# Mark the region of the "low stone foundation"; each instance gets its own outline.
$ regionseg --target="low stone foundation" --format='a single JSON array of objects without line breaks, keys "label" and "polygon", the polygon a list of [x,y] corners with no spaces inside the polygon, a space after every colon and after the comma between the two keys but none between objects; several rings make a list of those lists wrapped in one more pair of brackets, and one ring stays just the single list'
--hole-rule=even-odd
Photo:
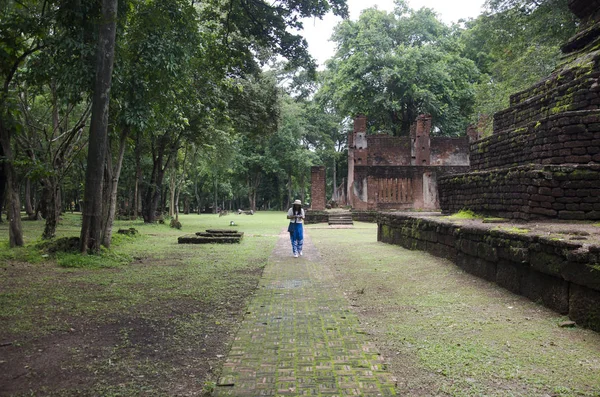
[{"label": "low stone foundation", "polygon": [[305,219],[304,223],[306,224],[327,223],[328,223],[329,216],[327,211],[307,210],[305,212]]},{"label": "low stone foundation", "polygon": [[378,212],[376,211],[352,211],[352,217],[353,221],[358,222],[376,223],[377,222]]},{"label": "low stone foundation", "polygon": [[437,256],[449,259],[469,273],[493,282],[513,292],[527,297],[569,317],[582,326],[600,331],[600,243],[579,242],[548,236],[536,235],[511,226],[508,231],[497,225],[480,224],[467,226],[453,223],[442,218],[424,218],[406,214],[380,214],[378,220],[378,241],[398,245],[411,250],[423,250]]},{"label": "low stone foundation", "polygon": [[208,229],[204,232],[198,232],[194,234],[185,235],[178,238],[178,244],[229,244],[240,243],[244,233],[236,230],[212,229]]},{"label": "low stone foundation", "polygon": [[469,209],[477,213],[500,217],[526,220],[540,218],[550,218],[566,220],[600,220],[600,163],[591,165],[568,165],[554,166],[532,165],[475,172],[444,177],[439,179],[441,206],[445,213],[454,213],[464,209]]}]

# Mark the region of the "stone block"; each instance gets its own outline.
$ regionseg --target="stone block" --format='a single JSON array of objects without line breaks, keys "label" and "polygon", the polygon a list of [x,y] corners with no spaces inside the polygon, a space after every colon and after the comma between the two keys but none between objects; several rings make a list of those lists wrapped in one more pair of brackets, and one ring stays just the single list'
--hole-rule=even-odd
[{"label": "stone block", "polygon": [[477,256],[482,259],[493,262],[493,261],[497,261],[498,259],[497,249],[491,245],[484,243],[478,243],[477,246]]},{"label": "stone block", "polygon": [[569,313],[569,283],[561,278],[556,277],[530,269],[524,272],[520,282],[521,294],[532,300],[540,303],[562,314]]},{"label": "stone block", "polygon": [[496,277],[496,262],[492,262],[479,258],[473,257],[463,252],[458,252],[456,260],[457,265],[467,272],[476,276],[484,279],[488,281],[495,281]]},{"label": "stone block", "polygon": [[580,325],[594,330],[600,333],[600,291],[595,290],[575,284],[571,284],[570,290],[569,309],[569,318]]},{"label": "stone block", "polygon": [[500,260],[497,265],[496,278],[496,283],[506,289],[516,294],[520,294],[521,290],[521,281],[523,277],[524,270],[522,266],[518,265],[513,262],[505,260]]},{"label": "stone block", "polygon": [[561,277],[562,270],[567,264],[566,259],[553,253],[542,251],[540,251],[541,246],[538,244],[533,244],[529,251],[529,262],[532,268],[540,272],[557,277]]},{"label": "stone block", "polygon": [[512,246],[508,246],[506,247],[499,247],[497,250],[497,254],[499,258],[507,260],[516,263],[527,263],[529,259],[529,248],[523,248]]},{"label": "stone block", "polygon": [[562,210],[564,211],[559,211],[558,216],[559,219],[568,220],[584,220],[586,219],[586,215],[584,211],[574,211]]},{"label": "stone block", "polygon": [[600,263],[582,263],[570,261],[562,268],[561,273],[562,277],[566,280],[576,284],[582,285],[595,290],[600,291]]}]

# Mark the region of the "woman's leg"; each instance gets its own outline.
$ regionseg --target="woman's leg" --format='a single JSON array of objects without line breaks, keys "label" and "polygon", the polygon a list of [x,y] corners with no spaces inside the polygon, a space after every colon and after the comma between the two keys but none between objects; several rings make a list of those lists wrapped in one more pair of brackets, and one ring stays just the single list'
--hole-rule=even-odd
[{"label": "woman's leg", "polygon": [[303,241],[303,224],[298,224],[298,229],[295,231],[297,244],[296,246],[297,250],[296,252],[300,255],[302,255]]},{"label": "woman's leg", "polygon": [[296,231],[294,227],[294,229],[291,233],[290,231],[290,237],[292,248],[292,253],[295,254],[297,253],[296,242],[295,237]]}]

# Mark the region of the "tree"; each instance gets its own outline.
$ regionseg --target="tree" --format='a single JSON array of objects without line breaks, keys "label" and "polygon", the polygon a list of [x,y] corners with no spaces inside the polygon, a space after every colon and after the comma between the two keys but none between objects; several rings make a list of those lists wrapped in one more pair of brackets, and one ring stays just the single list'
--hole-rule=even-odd
[{"label": "tree", "polygon": [[[475,87],[476,99],[475,116],[490,115],[507,107],[510,95],[525,89],[551,73],[555,68],[561,56],[560,47],[576,32],[577,20],[568,8],[568,0],[489,0],[486,4],[487,10],[476,19],[466,23],[466,29],[460,33],[464,56],[473,60],[482,72],[482,77]],[[486,132],[491,134],[492,122],[489,116],[484,124]]]},{"label": "tree", "polygon": [[3,188],[6,202],[9,225],[9,243],[11,247],[24,245],[20,212],[20,202],[17,176],[14,163],[13,138],[20,130],[18,107],[13,84],[21,68],[30,56],[43,48],[45,39],[48,34],[48,26],[51,20],[51,14],[45,3],[37,0],[17,1],[10,0],[2,3],[0,10],[3,17],[0,22],[0,145],[2,150],[3,172]]},{"label": "tree", "polygon": [[433,11],[424,8],[417,11],[411,10],[402,2],[398,0],[396,11],[392,13],[371,9],[364,11],[357,22],[345,21],[336,27],[333,38],[337,43],[338,49],[334,58],[328,62],[328,69],[322,95],[328,96],[338,113],[352,116],[361,113],[367,115],[372,131],[389,131],[395,135],[408,134],[410,126],[420,113],[430,113],[433,117],[433,124],[441,135],[457,135],[463,133],[471,115],[474,98],[472,84],[478,79],[478,71],[472,61],[460,55],[457,44],[449,28],[438,21]]},{"label": "tree", "polygon": [[239,80],[239,87],[229,101],[230,110],[235,116],[233,127],[243,136],[240,152],[240,156],[238,172],[242,174],[246,185],[250,207],[254,212],[257,208],[256,204],[258,189],[263,180],[264,174],[272,172],[277,165],[268,154],[268,137],[278,130],[280,114],[279,91],[272,76],[260,76]]},{"label": "tree", "polygon": [[[23,119],[23,130],[15,139],[22,152],[26,154],[27,182],[32,181],[40,184],[42,188],[41,199],[36,209],[32,211],[31,218],[36,219],[39,211],[45,220],[45,227],[41,238],[48,239],[54,238],[61,210],[60,187],[78,155],[86,148],[87,144],[84,135],[84,128],[90,115],[90,103],[61,104],[55,86],[51,84],[47,89],[40,87],[40,93],[30,92],[25,87],[21,88],[20,103],[20,109]],[[26,195],[26,201],[31,200]]]},{"label": "tree", "polygon": [[82,226],[80,238],[80,251],[85,252],[98,252],[101,244],[102,220],[103,176],[107,143],[110,94],[114,56],[116,29],[117,8],[118,0],[102,0],[102,18],[99,29],[96,70],[96,77],[93,94],[87,166],[84,197]]}]

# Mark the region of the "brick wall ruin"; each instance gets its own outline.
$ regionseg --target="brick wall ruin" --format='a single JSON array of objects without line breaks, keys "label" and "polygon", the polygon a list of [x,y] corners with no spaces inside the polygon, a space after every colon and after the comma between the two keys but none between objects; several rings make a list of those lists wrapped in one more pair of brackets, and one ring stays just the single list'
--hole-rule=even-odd
[{"label": "brick wall ruin", "polygon": [[366,117],[360,116],[355,119],[354,130],[349,137],[348,170],[348,202],[357,211],[385,209],[439,209],[437,181],[438,177],[468,170],[469,162],[468,152],[469,148],[469,137],[456,138],[430,137],[431,125],[431,117],[424,115],[418,118],[411,128],[411,137],[396,137],[384,134],[366,135]]},{"label": "brick wall ruin", "polygon": [[326,206],[326,171],[324,166],[312,166],[311,169],[311,209],[317,211],[321,210],[325,210]]}]

